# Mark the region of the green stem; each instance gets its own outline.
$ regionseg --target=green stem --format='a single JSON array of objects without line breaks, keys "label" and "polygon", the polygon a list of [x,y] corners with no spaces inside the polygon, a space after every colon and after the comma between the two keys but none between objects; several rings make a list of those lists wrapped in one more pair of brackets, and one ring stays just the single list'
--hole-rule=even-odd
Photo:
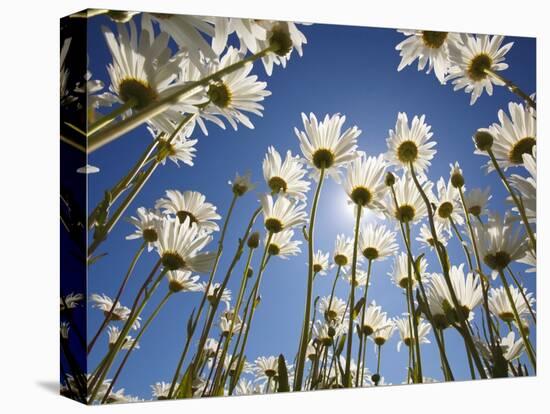
[{"label": "green stem", "polygon": [[[450,381],[454,381],[454,379],[444,347],[439,337],[435,336],[441,359],[443,360],[445,367],[444,372],[449,372]],[[405,229],[403,222],[399,221],[401,233],[406,249],[409,260],[414,261],[411,247],[407,238]],[[423,302],[427,304],[427,295],[417,266],[413,266],[416,278],[418,282]],[[425,305],[425,312],[430,323],[435,331],[437,329],[433,321],[433,316],[429,307],[430,306]],[[394,187],[392,185],[390,188],[396,210],[399,206]]]},{"label": "green stem", "polygon": [[487,152],[492,162],[495,169],[500,177],[503,184],[511,196],[514,202],[517,207],[521,217],[523,223],[525,227],[529,237],[530,243],[534,253],[536,254],[536,238],[532,229],[530,225],[523,205],[518,198],[517,194],[511,187],[506,177],[500,167],[491,149],[488,149]]},{"label": "green stem", "polygon": [[97,332],[94,336],[87,348],[87,353],[89,354],[93,348],[97,340],[107,325],[111,320],[114,310],[117,304],[118,303],[127,283],[137,263],[147,244],[145,240],[135,254],[132,260],[121,285],[120,286],[116,296],[113,301],[113,303],[108,313],[105,317],[102,323]]},{"label": "green stem", "polygon": [[[368,290],[370,281],[371,270],[372,264],[372,259],[368,259],[367,276],[364,294],[363,298],[364,302],[362,310],[361,315],[360,323],[358,325],[358,329],[360,337],[360,341],[357,362],[356,387],[358,387],[360,382],[362,387],[364,376],[363,374],[364,370],[364,359],[363,352],[366,351],[366,344],[363,343],[367,340],[367,338],[362,331],[363,323],[367,307]],[[359,375],[361,377],[359,380]]]},{"label": "green stem", "polygon": [[523,341],[530,361],[532,365],[535,372],[536,372],[536,356],[529,339],[523,323],[519,315],[507,281],[503,270],[499,270],[499,274],[500,276],[505,290],[517,324],[518,329],[521,335]]},{"label": "green stem", "polygon": [[146,107],[119,122],[110,125],[88,136],[88,154],[113,141],[122,135],[132,130],[153,117],[162,113],[169,108],[186,97],[197,88],[207,86],[211,81],[216,80],[245,66],[245,65],[265,56],[277,48],[279,46],[273,45],[240,61],[226,67],[198,81],[192,82],[177,88],[170,94],[150,104]]},{"label": "green stem", "polygon": [[147,320],[145,322],[139,333],[136,336],[133,343],[127,351],[116,372],[101,402],[103,405],[107,400],[110,394],[130,355],[133,351],[141,338],[148,328],[152,322],[157,316],[160,311],[169,299],[173,292],[169,290],[164,297],[159,303]]},{"label": "green stem", "polygon": [[356,205],[357,211],[354,235],[354,242],[352,262],[352,279],[350,293],[350,305],[348,329],[345,370],[344,374],[343,385],[346,387],[351,387],[352,383],[351,378],[351,363],[353,340],[353,327],[354,319],[353,314],[355,307],[355,293],[358,252],[358,248],[359,232],[362,209],[362,205]]},{"label": "green stem", "polygon": [[529,311],[534,323],[536,324],[536,318],[535,314],[522,286],[512,271],[511,267],[509,266],[508,265],[507,269],[514,282],[518,288],[523,299]]},{"label": "green stem", "polygon": [[473,271],[473,265],[470,253],[468,248],[462,237],[458,228],[452,217],[449,217],[450,222],[453,229],[456,235],[459,240],[462,247],[469,266],[470,271]]},{"label": "green stem", "polygon": [[321,168],[319,180],[313,201],[310,217],[310,221],[308,231],[308,272],[306,298],[301,338],[299,346],[299,351],[297,361],[297,365],[295,373],[295,378],[293,387],[294,391],[300,391],[302,386],[303,376],[304,371],[308,339],[306,334],[308,330],[310,317],[313,288],[314,262],[313,264],[314,254],[314,230],[317,207],[323,182],[325,175],[325,168]]},{"label": "green stem", "polygon": [[[431,204],[426,194],[417,179],[412,162],[410,164],[410,170],[412,178],[426,206],[433,240],[442,269],[444,278],[450,293],[454,308],[458,310],[461,309],[460,305],[453,287],[449,272],[449,266],[445,254],[444,248],[439,241],[435,227],[432,208]],[[462,327],[466,344],[470,348],[474,362],[481,378],[486,379],[487,375],[467,326],[463,312],[457,312],[460,326]]]},{"label": "green stem", "polygon": [[489,69],[485,69],[485,72],[490,76],[504,83],[509,90],[511,92],[515,94],[526,102],[531,107],[536,110],[536,103],[528,94],[523,91],[511,81],[505,78],[496,72]]},{"label": "green stem", "polygon": [[133,109],[136,105],[138,101],[134,98],[130,98],[129,100],[120,105],[108,114],[102,117],[88,127],[88,135],[91,135],[95,133],[105,126],[113,121],[118,117],[123,115],[126,111]]}]

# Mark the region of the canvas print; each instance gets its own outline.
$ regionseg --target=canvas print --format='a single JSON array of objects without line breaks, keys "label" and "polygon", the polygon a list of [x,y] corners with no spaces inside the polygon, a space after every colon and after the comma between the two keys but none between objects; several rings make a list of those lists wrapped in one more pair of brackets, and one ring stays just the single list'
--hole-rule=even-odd
[{"label": "canvas print", "polygon": [[536,39],[504,35],[371,27],[94,9],[76,13],[61,19],[61,281],[60,320],[61,395],[93,405],[131,402],[464,381],[536,375],[537,354],[536,303]]}]

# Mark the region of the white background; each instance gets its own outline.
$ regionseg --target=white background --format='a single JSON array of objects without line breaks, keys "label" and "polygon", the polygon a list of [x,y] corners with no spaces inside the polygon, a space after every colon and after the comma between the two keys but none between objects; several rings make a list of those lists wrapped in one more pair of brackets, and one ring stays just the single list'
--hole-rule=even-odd
[{"label": "white background", "polygon": [[103,413],[176,412],[225,412],[311,412],[422,413],[533,412],[549,411],[544,405],[550,391],[548,360],[548,307],[545,298],[549,286],[545,253],[549,217],[546,181],[549,177],[548,122],[546,76],[550,76],[548,46],[549,33],[548,14],[543,1],[520,0],[512,2],[486,0],[450,2],[444,1],[360,1],[338,0],[325,3],[294,0],[249,1],[239,0],[123,0],[99,1],[59,0],[43,2],[38,6],[27,0],[4,1],[1,9],[0,88],[0,242],[1,246],[0,285],[0,402],[3,412],[33,412],[79,413],[87,408],[57,395],[58,363],[58,319],[59,227],[58,220],[59,162],[58,147],[59,17],[87,7],[161,11],[178,13],[267,18],[402,28],[421,28],[534,36],[538,37],[538,114],[539,204],[538,233],[539,249],[538,280],[538,345],[539,373],[537,378],[383,388],[363,390],[348,390],[281,395],[151,403],[99,408]]}]

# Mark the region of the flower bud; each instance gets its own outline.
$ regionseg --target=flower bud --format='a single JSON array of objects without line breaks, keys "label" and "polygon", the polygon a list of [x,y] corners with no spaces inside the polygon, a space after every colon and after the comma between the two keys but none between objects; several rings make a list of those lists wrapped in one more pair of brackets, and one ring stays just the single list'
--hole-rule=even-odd
[{"label": "flower bud", "polygon": [[248,267],[246,274],[247,279],[248,278],[251,278],[253,276],[254,272],[253,268],[252,267]]},{"label": "flower bud", "polygon": [[393,186],[395,183],[395,177],[393,173],[389,172],[387,172],[385,179],[385,185],[389,187]]},{"label": "flower bud", "polygon": [[490,149],[491,149],[493,142],[493,136],[486,130],[479,130],[475,133],[474,138],[474,140],[477,147],[480,151],[486,151]]},{"label": "flower bud", "polygon": [[459,172],[456,172],[451,175],[451,183],[454,188],[461,188],[464,186],[465,182],[463,175]]},{"label": "flower bud", "polygon": [[255,232],[251,234],[248,239],[247,244],[249,248],[254,249],[258,247],[259,246],[260,238],[260,234],[257,232]]}]

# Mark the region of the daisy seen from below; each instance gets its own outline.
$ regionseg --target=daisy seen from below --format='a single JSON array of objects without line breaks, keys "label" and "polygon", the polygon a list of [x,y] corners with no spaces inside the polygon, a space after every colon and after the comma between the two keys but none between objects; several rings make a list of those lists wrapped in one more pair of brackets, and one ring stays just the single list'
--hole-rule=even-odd
[{"label": "daisy seen from below", "polygon": [[[408,256],[405,252],[401,252],[395,259],[392,269],[392,273],[388,273],[391,277],[395,285],[404,289],[407,289],[409,284],[409,265]],[[428,264],[427,260],[422,256],[418,265],[418,270],[422,278],[426,278],[427,274],[426,272]],[[417,283],[415,272],[411,270],[411,275],[412,287],[415,287]]]},{"label": "daisy seen from below", "polygon": [[[392,188],[395,193],[395,201],[392,193],[386,197],[385,204],[385,212],[391,217],[403,223],[413,224],[427,216],[427,209],[421,194],[409,174],[406,173],[396,181]],[[426,180],[421,184],[424,192],[427,194],[431,194],[432,183]]]},{"label": "daisy seen from below", "polygon": [[[497,288],[491,288],[489,291],[489,308],[492,313],[497,316],[503,321],[507,323],[516,322],[513,310],[504,287],[501,286]],[[527,303],[519,290],[520,289],[510,285],[509,289],[516,309],[521,320],[526,320],[530,315],[529,307],[533,307],[535,300],[532,293],[523,288],[526,300],[527,298]]]},{"label": "daisy seen from below", "polygon": [[[245,65],[226,74],[211,82],[202,92],[188,99],[187,103],[194,103],[199,109],[197,121],[203,132],[208,135],[207,129],[201,118],[208,120],[225,129],[224,118],[236,131],[239,123],[253,130],[254,126],[246,113],[251,113],[261,117],[264,107],[259,103],[272,94],[266,88],[268,83],[258,80],[258,76],[250,74],[253,68],[253,63],[246,63]],[[192,68],[186,72],[182,81],[186,83],[200,80],[205,76],[210,76],[228,67],[241,61],[243,57],[236,49],[230,47],[224,55],[218,60],[204,60],[201,65],[206,68],[206,74],[202,74],[197,70]]]},{"label": "daisy seen from below", "polygon": [[212,236],[200,230],[196,223],[192,223],[188,216],[182,223],[176,219],[165,218],[159,225],[159,239],[157,245],[157,250],[163,265],[167,270],[187,270],[201,273],[210,271],[215,254],[211,252],[200,252],[212,241]]},{"label": "daisy seen from below", "polygon": [[296,128],[294,130],[299,140],[302,153],[308,165],[313,169],[312,176],[318,180],[321,171],[325,172],[339,182],[339,169],[346,164],[357,157],[357,138],[361,132],[356,126],[347,129],[342,132],[343,125],[347,117],[336,114],[329,116],[328,113],[320,123],[314,114],[310,113],[309,117],[303,112],[302,117],[304,131],[301,131]]},{"label": "daisy seen from below", "polygon": [[492,197],[490,188],[488,187],[484,189],[475,188],[468,191],[464,194],[464,199],[465,203],[468,213],[478,218],[489,213],[488,206],[489,201]]},{"label": "daisy seen from below", "polygon": [[433,200],[436,206],[434,217],[436,221],[443,225],[444,229],[450,234],[452,230],[452,225],[451,220],[456,226],[460,226],[464,224],[464,219],[460,212],[461,211],[460,204],[460,195],[458,189],[453,186],[450,181],[446,183],[442,176],[437,182],[437,195],[434,195]]},{"label": "daisy seen from below", "polygon": [[385,154],[387,161],[392,165],[406,170],[412,165],[417,173],[423,173],[431,164],[430,160],[434,157],[436,150],[432,148],[436,145],[436,141],[429,141],[433,135],[431,131],[431,126],[425,122],[425,114],[419,117],[415,115],[409,128],[407,113],[399,112],[394,130],[389,130],[389,136],[386,141],[388,150]]},{"label": "daisy seen from below", "polygon": [[268,243],[267,250],[270,255],[280,257],[278,258],[287,259],[291,256],[295,256],[301,252],[300,248],[299,246],[303,243],[299,240],[291,240],[294,236],[294,230],[288,229],[272,235],[271,238],[267,235],[263,243]]},{"label": "daisy seen from below", "polygon": [[264,178],[272,193],[284,195],[301,200],[305,200],[310,187],[310,183],[302,178],[308,173],[303,167],[300,157],[292,155],[291,150],[287,151],[286,157],[283,162],[281,156],[273,146],[270,146],[262,164]]},{"label": "daisy seen from below", "polygon": [[274,201],[272,195],[263,195],[260,200],[263,214],[265,227],[269,232],[274,234],[306,223],[307,215],[303,210],[305,208],[305,204],[292,201],[284,197],[279,197]]},{"label": "daisy seen from below", "polygon": [[383,154],[376,157],[368,157],[363,153],[349,163],[343,185],[346,192],[351,201],[358,206],[365,207],[376,211],[383,209],[382,201],[387,190],[384,180],[386,169],[386,165]]},{"label": "daisy seen from below", "polygon": [[382,306],[377,306],[375,300],[366,308],[363,319],[359,321],[359,326],[363,335],[368,336],[372,335],[375,332],[389,325],[390,323],[387,316],[387,313],[382,311]]},{"label": "daisy seen from below", "polygon": [[166,214],[172,214],[176,216],[180,223],[182,223],[187,220],[189,224],[196,224],[199,231],[209,233],[219,230],[219,225],[215,221],[221,219],[220,215],[216,213],[216,207],[212,204],[206,201],[206,196],[196,191],[189,191],[181,192],[177,190],[166,190],[166,198],[159,199],[155,204],[155,208],[161,210]]},{"label": "daisy seen from below", "polygon": [[231,186],[233,194],[239,197],[254,189],[255,187],[251,180],[251,174],[249,171],[247,174],[241,175],[236,172],[235,177],[233,180],[228,181],[228,184]]},{"label": "daisy seen from below", "polygon": [[[523,154],[524,165],[529,176],[524,177],[514,173],[510,178],[510,183],[517,193],[521,195],[521,199],[525,212],[530,223],[536,223],[536,195],[537,191],[536,180],[537,175],[536,170],[536,146],[534,146],[531,154]],[[512,210],[517,213],[519,213],[517,206],[513,202],[513,200],[510,195],[507,201],[513,204]]]},{"label": "daisy seen from below", "polygon": [[197,275],[193,276],[190,271],[175,270],[173,271],[168,271],[167,274],[168,285],[171,292],[195,292],[200,290],[200,285],[197,281],[201,278]]},{"label": "daisy seen from below", "polygon": [[[107,68],[111,83],[109,88],[113,99],[130,109],[138,111],[155,102],[170,93],[170,88],[176,79],[180,64],[184,56],[180,53],[172,56],[172,52],[168,46],[169,37],[164,32],[155,37],[153,27],[147,19],[143,19],[141,31],[139,33],[133,20],[128,23],[129,31],[125,24],[117,23],[118,35],[117,37],[110,28],[103,26],[102,30],[113,59]],[[148,122],[156,128],[168,133],[172,132],[174,126],[181,121],[181,115],[175,106],[152,118]]]},{"label": "daisy seen from below", "polygon": [[[419,236],[415,239],[418,241],[425,247],[432,249],[434,248],[435,244],[430,226],[426,223],[422,223],[419,232]],[[444,226],[441,222],[438,221],[434,222],[437,239],[443,246],[447,246],[448,239],[452,235],[448,232],[444,232]]]},{"label": "daisy seen from below", "polygon": [[[404,314],[404,317],[400,318],[395,318],[394,321],[399,332],[401,339],[397,346],[398,353],[400,350],[402,345],[405,344],[408,348],[413,342],[413,334],[410,330],[411,326],[410,320],[408,314]],[[429,344],[430,342],[427,337],[431,330],[431,325],[422,319],[420,319],[418,323],[418,340],[419,344]]]},{"label": "daisy seen from below", "polygon": [[[502,108],[498,113],[499,123],[493,123],[487,130],[493,138],[491,149],[500,167],[505,170],[511,167],[523,166],[524,162],[523,155],[531,155],[536,142],[536,119],[533,112],[521,104],[510,102],[508,106],[509,117]],[[494,166],[490,159],[487,165],[488,171],[494,171]],[[487,156],[488,152],[477,149],[474,153]]]},{"label": "daisy seen from below", "polygon": [[[102,311],[106,317],[110,313],[112,308],[111,321],[126,321],[130,314],[131,310],[127,307],[122,305],[118,302],[114,303],[112,299],[108,296],[104,294],[91,294],[90,299],[93,303],[92,307],[96,308]],[[138,317],[132,325],[132,329],[136,330],[139,329],[141,317]]]},{"label": "daisy seen from below", "polygon": [[314,273],[317,274],[322,275],[326,275],[326,273],[329,268],[329,253],[324,253],[320,250],[316,250],[318,251],[314,254],[313,261]]},{"label": "daisy seen from below", "polygon": [[398,247],[396,240],[395,233],[388,230],[384,224],[374,223],[368,223],[361,228],[360,235],[359,246],[364,257],[368,260],[377,260],[381,261],[396,254]]},{"label": "daisy seen from below", "polygon": [[504,217],[497,213],[490,214],[487,223],[484,225],[476,222],[474,226],[474,234],[477,239],[481,257],[486,265],[492,270],[493,279],[508,266],[511,262],[519,260],[525,255],[526,245],[524,242],[525,236],[522,230],[507,212]]},{"label": "daisy seen from below", "polygon": [[351,266],[353,254],[353,240],[343,234],[338,234],[336,238],[333,253],[333,260],[335,265],[341,267],[344,272]]},{"label": "daisy seen from below", "polygon": [[437,79],[441,84],[445,84],[445,77],[449,70],[450,65],[449,58],[449,44],[459,42],[460,38],[458,34],[454,33],[436,31],[416,30],[398,30],[398,32],[408,37],[399,43],[395,49],[400,52],[401,61],[397,70],[400,71],[411,64],[418,59],[418,70],[422,71],[427,67],[426,73],[430,73],[433,70]]},{"label": "daisy seen from below", "polygon": [[126,240],[142,239],[143,241],[147,243],[148,251],[151,251],[154,247],[158,239],[158,224],[161,219],[158,211],[153,210],[149,210],[143,207],[139,207],[136,212],[136,216],[129,217],[128,221],[135,226],[135,232],[127,236],[126,235]]},{"label": "daisy seen from below", "polygon": [[319,304],[319,312],[324,316],[326,320],[330,322],[334,321],[338,323],[343,319],[346,313],[347,309],[347,305],[345,301],[337,297],[333,297],[325,296],[320,299]]},{"label": "daisy seen from below", "polygon": [[493,84],[501,86],[505,84],[500,78],[494,76],[495,73],[508,68],[508,64],[504,63],[505,56],[512,47],[513,42],[502,45],[504,38],[503,36],[491,36],[482,34],[478,35],[464,34],[460,34],[460,41],[449,45],[449,57],[451,65],[450,73],[445,80],[452,80],[455,91],[464,89],[466,93],[471,93],[470,105],[473,105],[485,90],[490,97],[493,92]]},{"label": "daisy seen from below", "polygon": [[[107,327],[108,339],[108,343],[110,348],[114,347],[120,335],[120,331],[118,327],[110,325]],[[138,343],[135,343],[135,340],[129,335],[127,335],[123,342],[121,349],[124,350],[128,350],[131,348],[135,349],[139,349],[140,347]]]}]

